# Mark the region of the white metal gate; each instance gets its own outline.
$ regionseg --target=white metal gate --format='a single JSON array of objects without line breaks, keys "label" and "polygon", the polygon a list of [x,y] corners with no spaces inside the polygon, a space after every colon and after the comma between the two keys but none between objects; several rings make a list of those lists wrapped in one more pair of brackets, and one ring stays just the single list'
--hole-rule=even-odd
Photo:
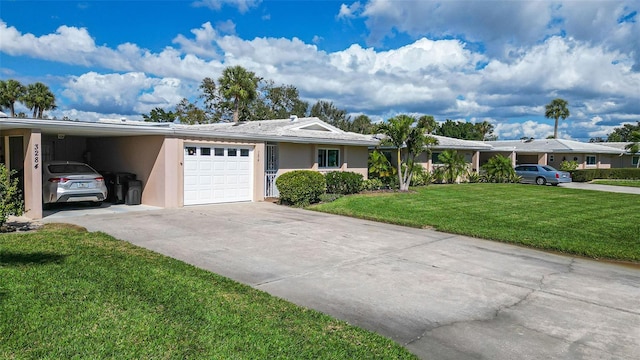
[{"label": "white metal gate", "polygon": [[275,182],[277,177],[278,169],[278,148],[277,144],[266,144],[265,171],[265,197],[269,198],[278,197],[279,193]]}]

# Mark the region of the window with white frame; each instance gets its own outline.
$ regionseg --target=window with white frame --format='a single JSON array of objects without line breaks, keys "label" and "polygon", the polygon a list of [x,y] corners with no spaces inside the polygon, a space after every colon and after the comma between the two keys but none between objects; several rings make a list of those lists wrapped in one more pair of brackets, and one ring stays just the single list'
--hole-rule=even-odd
[{"label": "window with white frame", "polygon": [[596,165],[596,156],[594,155],[587,155],[586,158],[586,165]]},{"label": "window with white frame", "polygon": [[318,168],[339,168],[339,161],[340,153],[338,149],[318,149]]},{"label": "window with white frame", "polygon": [[640,162],[640,156],[633,156],[632,159],[632,166],[636,166],[637,167],[638,165],[639,160]]}]

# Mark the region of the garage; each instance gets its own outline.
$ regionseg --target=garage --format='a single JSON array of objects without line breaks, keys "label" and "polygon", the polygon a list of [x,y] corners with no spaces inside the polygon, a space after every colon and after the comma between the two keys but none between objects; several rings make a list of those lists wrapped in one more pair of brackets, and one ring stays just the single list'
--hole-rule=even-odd
[{"label": "garage", "polygon": [[184,147],[184,205],[193,205],[232,202],[253,201],[253,147],[247,146],[208,144],[193,144],[187,143]]}]

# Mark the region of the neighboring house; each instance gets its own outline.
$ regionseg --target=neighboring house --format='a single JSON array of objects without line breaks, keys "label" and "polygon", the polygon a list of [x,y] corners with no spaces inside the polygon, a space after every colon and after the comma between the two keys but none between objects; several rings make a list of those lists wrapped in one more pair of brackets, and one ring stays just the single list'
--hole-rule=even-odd
[{"label": "neighboring house", "polygon": [[497,153],[511,158],[514,165],[528,163],[549,165],[558,169],[562,161],[577,161],[579,169],[600,168],[610,168],[633,167],[632,162],[637,163],[637,157],[632,157],[624,148],[625,143],[587,143],[562,139],[535,139],[529,140],[490,141],[484,142],[493,148],[489,150],[482,151],[480,158],[481,165]]},{"label": "neighboring house", "polygon": [[[429,135],[438,140],[438,144],[430,148],[431,152],[424,152],[416,158],[416,163],[420,164],[426,171],[432,171],[441,164],[438,157],[444,150],[455,150],[459,153],[463,154],[468,165],[469,170],[477,172],[481,164],[480,161],[481,151],[491,150],[493,148],[484,142],[478,141],[474,141],[452,138],[436,135]],[[395,153],[391,147],[381,146],[383,147],[372,147],[370,150],[378,149],[383,152],[393,167],[397,166],[397,162]],[[377,135],[381,137],[382,135]]]},{"label": "neighboring house", "polygon": [[274,178],[287,171],[305,169],[320,171],[354,171],[367,176],[368,147],[378,144],[377,140],[370,136],[345,132],[315,118],[301,118],[293,117],[289,119],[200,125],[185,125],[169,123],[151,123],[121,120],[107,120],[95,122],[10,118],[0,118],[0,134],[5,139],[1,144],[4,164],[23,176],[23,181],[26,215],[35,219],[42,217],[42,179],[41,166],[44,161],[59,160],[82,161],[103,172],[127,172],[136,174],[143,185],[141,200],[143,204],[170,208],[188,205],[243,201],[262,201],[265,197],[278,196]]}]

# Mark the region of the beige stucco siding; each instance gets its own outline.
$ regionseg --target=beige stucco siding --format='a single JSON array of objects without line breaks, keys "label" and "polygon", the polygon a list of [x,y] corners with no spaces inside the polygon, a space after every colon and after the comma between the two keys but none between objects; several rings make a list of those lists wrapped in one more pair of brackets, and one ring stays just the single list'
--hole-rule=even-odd
[{"label": "beige stucco siding", "polygon": [[[368,148],[363,146],[318,145],[313,144],[278,143],[278,152],[279,166],[278,175],[295,170],[316,170],[324,173],[332,171],[348,171],[360,173],[367,179],[368,169]],[[336,149],[340,151],[339,167],[335,168],[318,168],[317,157],[318,149]]]}]

